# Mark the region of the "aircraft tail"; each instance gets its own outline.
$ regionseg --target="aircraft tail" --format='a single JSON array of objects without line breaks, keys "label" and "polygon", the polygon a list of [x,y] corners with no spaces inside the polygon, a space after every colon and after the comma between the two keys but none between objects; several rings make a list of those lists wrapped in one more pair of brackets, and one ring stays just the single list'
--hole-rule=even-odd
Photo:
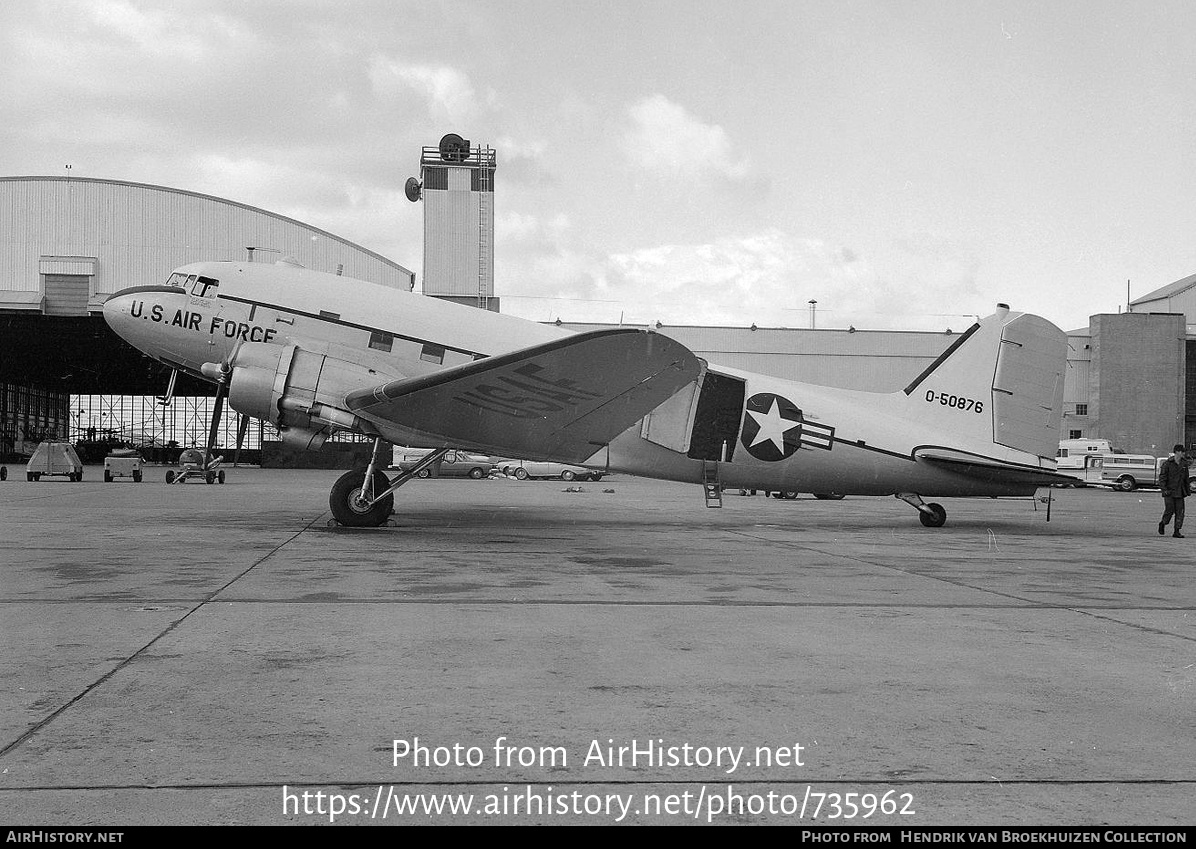
[{"label": "aircraft tail", "polygon": [[1035,315],[1011,312],[1002,304],[997,311],[968,330],[903,391],[911,414],[921,421],[931,423],[949,439],[942,447],[1025,463],[1030,458],[1019,458],[1011,452],[1022,452],[1053,463],[1057,451],[1062,412],[1064,373],[1066,365],[1067,337],[1058,327]]}]

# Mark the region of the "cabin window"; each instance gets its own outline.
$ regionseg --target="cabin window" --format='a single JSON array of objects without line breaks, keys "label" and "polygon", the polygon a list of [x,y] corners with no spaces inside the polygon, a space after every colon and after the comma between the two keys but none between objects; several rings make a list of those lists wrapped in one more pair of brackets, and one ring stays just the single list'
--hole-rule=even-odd
[{"label": "cabin window", "polygon": [[1075,416],[1087,416],[1088,412],[1088,404],[1081,404],[1077,403],[1075,409]]},{"label": "cabin window", "polygon": [[420,359],[424,361],[439,364],[443,364],[446,349],[442,346],[435,345],[430,343],[424,343],[421,353]]},{"label": "cabin window", "polygon": [[321,319],[334,320],[339,320],[341,314],[329,311],[321,310],[319,312],[319,316]]},{"label": "cabin window", "polygon": [[386,352],[391,352],[393,346],[394,338],[394,334],[378,331],[373,331],[369,343],[369,348]]},{"label": "cabin window", "polygon": [[199,276],[193,285],[191,290],[192,294],[198,297],[205,298],[214,297],[219,284],[217,280],[203,276]]}]

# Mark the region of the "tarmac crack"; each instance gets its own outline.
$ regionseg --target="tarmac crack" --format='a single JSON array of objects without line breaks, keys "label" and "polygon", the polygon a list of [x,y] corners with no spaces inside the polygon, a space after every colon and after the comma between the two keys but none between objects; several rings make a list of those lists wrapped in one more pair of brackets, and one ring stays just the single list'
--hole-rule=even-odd
[{"label": "tarmac crack", "polygon": [[288,537],[220,587],[209,594],[179,618],[175,620],[145,644],[87,686],[81,691],[42,720],[28,729],[16,739],[0,749],[0,759],[18,748],[99,687],[111,679],[158,642],[170,634],[195,613],[213,601],[217,596],[313,527],[326,513],[322,513]]},{"label": "tarmac crack", "polygon": [[[909,569],[872,561],[862,557],[776,539],[754,535],[740,529],[730,528],[731,533],[766,543],[783,547],[803,550],[831,557],[835,557],[917,578],[935,581],[959,588],[989,594],[1019,602],[1028,608],[1062,610],[1120,625],[1147,633],[1176,638],[1188,642],[1196,642],[1196,637],[1101,615],[1089,609],[1063,604],[1054,604],[1026,598],[1018,595],[939,576],[923,574]],[[1189,608],[1179,607],[1174,610],[1186,610]],[[984,605],[960,605],[980,607]]]}]

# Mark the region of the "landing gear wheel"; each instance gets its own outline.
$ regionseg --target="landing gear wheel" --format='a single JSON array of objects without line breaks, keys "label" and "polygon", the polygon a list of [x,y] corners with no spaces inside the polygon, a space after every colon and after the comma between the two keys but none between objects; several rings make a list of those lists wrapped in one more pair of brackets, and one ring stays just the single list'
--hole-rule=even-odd
[{"label": "landing gear wheel", "polygon": [[225,482],[226,476],[224,470],[218,470],[216,478],[217,482],[222,486]]},{"label": "landing gear wheel", "polygon": [[165,479],[168,484],[173,484],[176,476],[174,470],[167,470]]},{"label": "landing gear wheel", "polygon": [[142,471],[135,471],[132,474],[133,480],[136,484],[142,482]]},{"label": "landing gear wheel", "polygon": [[468,476],[472,479],[478,480],[483,478],[486,476],[484,470],[476,467],[471,469]]},{"label": "landing gear wheel", "polygon": [[215,472],[207,472],[205,476],[205,483],[209,485],[214,484],[216,480],[216,476]]},{"label": "landing gear wheel", "polygon": [[104,476],[104,482],[109,483],[113,481],[113,476],[111,472],[105,469]]},{"label": "landing gear wheel", "polygon": [[919,518],[922,524],[927,527],[942,527],[946,521],[946,511],[940,504],[934,503],[930,503],[925,506],[934,514],[929,514],[920,510],[919,513]]},{"label": "landing gear wheel", "polygon": [[3,481],[7,479],[8,473],[7,467],[3,466],[0,466],[0,481]]},{"label": "landing gear wheel", "polygon": [[525,468],[519,467],[514,473],[517,480],[524,481],[529,478],[529,474]]},{"label": "landing gear wheel", "polygon": [[800,494],[796,491],[785,491],[781,493],[781,497],[786,500],[796,500]]},{"label": "landing gear wheel", "polygon": [[[335,519],[342,525],[353,527],[378,527],[385,523],[393,509],[393,493],[371,506],[364,502],[361,498],[365,472],[358,470],[348,472],[340,477],[333,486],[329,498],[330,508]],[[381,471],[375,471],[373,482],[374,493],[384,492],[390,485],[388,478]]]},{"label": "landing gear wheel", "polygon": [[574,472],[570,470],[563,470],[560,476],[561,480],[569,482],[574,480],[576,476]]}]

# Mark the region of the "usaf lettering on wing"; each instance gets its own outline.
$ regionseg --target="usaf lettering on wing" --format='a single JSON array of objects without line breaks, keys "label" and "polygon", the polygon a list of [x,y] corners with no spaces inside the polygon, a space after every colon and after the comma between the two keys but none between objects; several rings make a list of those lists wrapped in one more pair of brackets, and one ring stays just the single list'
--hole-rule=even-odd
[{"label": "usaf lettering on wing", "polygon": [[597,400],[603,396],[599,393],[579,388],[574,380],[566,379],[554,381],[540,375],[545,370],[534,363],[529,363],[514,369],[514,375],[497,375],[492,382],[478,385],[456,397],[458,401],[515,418],[530,419],[540,417],[574,407],[583,402]]}]

